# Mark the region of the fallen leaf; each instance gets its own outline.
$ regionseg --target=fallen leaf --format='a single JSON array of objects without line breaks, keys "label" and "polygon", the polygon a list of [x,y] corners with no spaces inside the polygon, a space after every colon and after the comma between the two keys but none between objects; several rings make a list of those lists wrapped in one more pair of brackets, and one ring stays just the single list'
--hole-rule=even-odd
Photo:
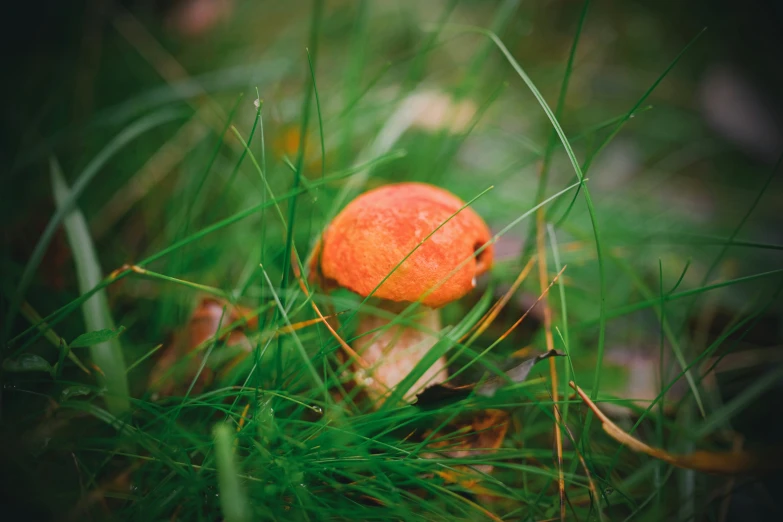
[{"label": "fallen leaf", "polygon": [[747,451],[716,452],[708,451],[698,451],[688,454],[672,454],[660,448],[652,447],[635,438],[614,424],[573,381],[568,384],[574,389],[602,423],[602,427],[606,433],[619,442],[636,452],[643,453],[681,468],[694,470],[709,473],[733,475],[754,472],[783,469],[783,450],[776,448],[763,454]]},{"label": "fallen leaf", "polygon": [[[464,459],[473,457],[478,458],[494,452],[501,447],[507,433],[509,424],[509,414],[503,410],[489,409],[475,414],[469,424],[465,425],[464,421],[452,424],[450,433],[443,433],[442,440],[428,446],[437,452],[423,455],[430,458],[444,456],[452,458]],[[483,475],[491,473],[494,468],[492,464],[457,465],[435,472],[448,482],[459,484],[463,487],[479,495],[492,495],[491,491],[481,485]]]}]

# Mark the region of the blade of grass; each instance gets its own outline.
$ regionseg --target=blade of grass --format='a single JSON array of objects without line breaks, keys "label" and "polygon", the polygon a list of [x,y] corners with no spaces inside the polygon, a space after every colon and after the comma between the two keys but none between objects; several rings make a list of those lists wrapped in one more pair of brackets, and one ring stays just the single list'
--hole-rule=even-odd
[{"label": "blade of grass", "polygon": [[[679,341],[664,313],[663,308],[666,302],[665,294],[662,294],[657,298],[659,306],[653,306],[655,312],[661,324],[661,329],[669,343],[674,354],[680,366],[685,372],[685,377],[693,394],[702,418],[706,418],[706,413],[702,399],[695,379],[691,371],[686,371],[688,364]],[[653,290],[646,285],[642,278],[634,271],[632,266],[625,259],[609,254],[609,258],[617,264],[622,271],[626,273],[639,291],[647,300],[651,302],[656,300]]]},{"label": "blade of grass", "polygon": [[124,265],[120,270],[128,269],[135,274],[155,280],[170,282],[176,284],[230,301],[232,297],[230,293],[217,288],[173,277],[148,270],[135,265]]},{"label": "blade of grass", "polygon": [[261,267],[264,276],[271,291],[279,312],[284,320],[288,329],[291,329],[295,343],[302,358],[302,362],[309,371],[312,377],[314,382],[318,387],[319,392],[324,389],[324,384],[320,377],[304,347],[296,334],[294,333],[293,326],[281,301],[266,271]]},{"label": "blade of grass", "polygon": [[320,100],[317,85],[313,61],[310,51],[306,48],[311,76],[311,78],[316,105],[316,110],[318,118],[319,130],[319,138],[321,149],[321,178],[325,178],[325,169],[326,159],[323,122]]},{"label": "blade of grass", "polygon": [[464,343],[469,346],[489,327],[506,305],[524,280],[525,280],[531,270],[536,259],[533,255],[522,269],[508,291],[498,300],[493,304],[491,308],[480,321],[476,323],[476,326],[472,332],[467,333],[471,336]]},{"label": "blade of grass", "polygon": [[[483,77],[482,70],[486,65],[493,46],[491,42],[487,40],[477,51],[472,58],[464,79],[462,83],[457,90],[456,97],[457,99],[475,89],[476,80]],[[499,5],[494,14],[490,29],[494,33],[499,35],[503,34],[508,26],[514,19],[514,15],[520,4],[520,0],[506,0]]]},{"label": "blade of grass", "polygon": [[[344,61],[345,65],[344,73],[345,99],[352,100],[357,97],[363,71],[366,67],[365,58],[367,43],[369,12],[373,4],[367,0],[361,0],[354,3],[355,9],[355,14],[352,25],[350,38],[351,42],[349,54]],[[338,164],[348,164],[354,137],[354,125],[355,119],[352,113],[342,122],[338,152]]]},{"label": "blade of grass", "polygon": [[[304,90],[304,99],[302,105],[301,123],[299,134],[299,147],[296,160],[296,169],[292,186],[292,192],[300,188],[304,164],[305,146],[308,133],[308,126],[315,82],[313,77],[307,80],[307,86]],[[287,225],[287,232],[284,255],[283,274],[281,288],[287,289],[291,271],[287,262],[290,258],[293,246],[293,235],[296,209],[298,197],[294,197],[289,201]],[[308,62],[311,68],[317,63],[318,45],[319,34],[323,11],[323,0],[313,0],[313,9],[312,13],[309,40],[309,46],[312,50],[312,60],[308,51]]]},{"label": "blade of grass", "polygon": [[695,435],[698,437],[704,437],[708,435],[725,424],[727,420],[746,408],[764,393],[773,387],[780,384],[781,379],[783,379],[783,365],[768,372],[756,379],[738,395],[720,409],[716,411],[697,428]]},{"label": "blade of grass", "polygon": [[[543,307],[544,325],[544,333],[547,352],[552,352],[554,348],[554,341],[552,333],[552,316],[548,296],[548,291],[551,286],[548,281],[545,235],[544,211],[542,206],[536,213],[536,243],[539,286],[541,293],[540,301]],[[565,522],[566,512],[566,500],[565,481],[563,471],[563,449],[561,427],[562,419],[558,405],[559,397],[557,366],[555,358],[550,358],[549,363],[554,422],[555,464],[558,471],[558,485],[561,522]]]},{"label": "blade of grass", "polygon": [[[665,325],[667,324],[664,296],[664,286],[663,263],[659,257],[659,297],[661,298],[659,316],[660,320],[659,339],[659,388],[658,415],[656,419],[656,434],[657,444],[660,449],[665,447],[664,425],[665,417],[664,409],[665,395],[663,391],[665,387],[666,379],[664,352],[666,335],[666,329]],[[662,496],[664,470],[665,468],[661,462],[655,468],[655,504],[654,508],[657,516],[661,516],[663,504],[663,494]],[[682,271],[683,278],[686,271]],[[674,288],[676,288],[680,281],[678,281]]]},{"label": "blade of grass", "polygon": [[[81,370],[86,374],[90,375],[90,372],[78,356],[69,349],[64,339],[60,336],[45,322],[37,311],[25,300],[21,305],[20,312],[30,324],[35,326],[48,342],[56,348],[60,353],[61,357],[65,355]],[[6,298],[10,300],[10,292],[5,284],[3,289]],[[61,370],[60,365],[57,370]]]},{"label": "blade of grass", "polygon": [[[703,277],[700,286],[704,286],[709,280],[712,274],[725,255],[739,233],[758,205],[761,199],[766,192],[783,164],[783,155],[782,153],[759,190],[751,204],[720,250],[708,268]],[[695,303],[689,307],[685,317],[689,317]],[[686,326],[684,323],[682,329]]]},{"label": "blade of grass", "polygon": [[99,211],[91,218],[90,223],[93,235],[97,240],[102,237],[125,215],[140,201],[171,174],[187,155],[207,134],[207,130],[196,114],[187,120],[145,163],[109,200],[104,203]]},{"label": "blade of grass", "polygon": [[[589,191],[586,186],[584,175],[573,150],[557,118],[531,79],[495,34],[482,28],[467,27],[463,30],[480,33],[491,39],[534,96],[552,124],[565,149],[579,182],[579,186],[583,191],[584,197],[592,227],[598,263],[599,279],[599,332],[597,344],[596,369],[594,375],[592,393],[593,397],[597,396],[601,379],[605,346],[606,302],[606,280],[602,246],[596,212]],[[587,416],[585,433],[588,433],[591,417]]]},{"label": "blade of grass", "polygon": [[[561,340],[563,344],[563,350],[566,356],[565,372],[563,386],[563,395],[568,396],[567,388],[568,384],[571,380],[571,365],[570,344],[567,303],[565,293],[565,286],[561,277],[557,282],[560,302],[562,333],[560,333]],[[555,266],[555,270],[559,273],[563,270],[563,266],[561,262],[556,233],[552,224],[550,222],[548,229]],[[570,401],[564,401],[562,408],[562,424],[567,427],[569,405]]]},{"label": "blade of grass", "polygon": [[[741,277],[717,283],[675,293],[666,294],[663,298],[663,302],[669,302],[707,292],[712,290],[774,276],[783,273],[783,269],[777,269]],[[606,320],[615,319],[631,313],[647,309],[660,304],[661,298],[655,298],[642,301],[621,307],[615,309],[606,313]],[[581,323],[575,327],[578,331],[596,324],[595,319]]]},{"label": "blade of grass", "polygon": [[[554,418],[554,431],[556,464],[558,472],[559,512],[561,521],[565,521],[566,513],[566,498],[564,472],[562,435],[560,425],[564,422],[558,405],[559,397],[556,360],[552,357],[549,362]],[[554,114],[557,120],[561,119],[576,51],[589,5],[589,0],[585,0],[569,54]],[[545,241],[544,237],[545,217],[545,211],[542,206],[537,212],[536,219],[531,225],[536,231],[536,247],[538,259],[540,289],[543,293],[548,281]],[[540,202],[545,196],[549,167],[555,146],[558,142],[557,131],[553,128],[550,135],[539,172],[539,180],[535,202]],[[542,295],[542,302],[544,310],[544,330],[547,352],[554,350],[551,310],[547,295]],[[560,282],[561,300],[563,291],[562,282]],[[565,383],[570,379],[566,378]],[[552,244],[554,249],[554,239]]]},{"label": "blade of grass", "polygon": [[[580,38],[590,4],[590,0],[584,0],[576,30],[569,53],[554,113],[555,118],[559,121],[562,116],[571,76],[573,71],[574,61]],[[553,154],[555,148],[560,142],[556,131],[553,127],[550,134],[540,167],[538,184],[535,199],[536,202],[540,202],[543,198],[546,192],[549,170]],[[533,230],[537,225],[537,221],[531,223],[529,237],[533,237]],[[584,165],[581,171],[586,172]],[[573,197],[578,197],[578,191]],[[526,249],[523,249],[524,256]]]},{"label": "blade of grass", "polygon": [[[244,147],[227,180],[218,196],[213,199],[211,203],[211,208],[206,218],[209,222],[220,207],[220,205],[236,178],[247,154],[248,149],[252,143],[258,125],[261,118],[261,112],[263,104],[260,100],[260,98],[256,98],[256,115],[253,120],[253,124]],[[263,129],[260,135],[263,143]]]},{"label": "blade of grass", "polygon": [[[600,153],[619,133],[628,121],[633,118],[636,112],[641,109],[642,105],[657,87],[687,52],[698,40],[705,32],[707,28],[703,28],[678,54],[650,87],[645,92],[642,96],[628,112],[617,123],[614,128],[592,153],[587,157],[583,165],[582,172],[587,173],[593,161]],[[575,199],[578,194],[576,194],[563,216],[555,222],[557,229],[567,218],[573,206]],[[552,208],[552,213],[556,210]]]},{"label": "blade of grass", "polygon": [[[129,410],[129,392],[126,367],[119,338],[115,338],[89,347],[92,361],[100,369],[97,376],[101,385],[106,387],[105,399],[108,411],[118,418]],[[72,207],[69,212],[64,212],[63,216],[64,226],[74,259],[80,292],[84,294],[101,282],[102,273],[85,218],[78,209]],[[101,290],[82,304],[84,320],[89,332],[104,329],[116,329],[105,292]],[[58,163],[53,157],[50,162],[51,175],[55,202],[59,212],[73,199],[64,179]]]},{"label": "blade of grass", "polygon": [[248,522],[253,519],[245,491],[239,479],[238,467],[233,450],[233,434],[229,426],[225,424],[217,424],[213,431],[216,464],[221,506],[225,522]]}]

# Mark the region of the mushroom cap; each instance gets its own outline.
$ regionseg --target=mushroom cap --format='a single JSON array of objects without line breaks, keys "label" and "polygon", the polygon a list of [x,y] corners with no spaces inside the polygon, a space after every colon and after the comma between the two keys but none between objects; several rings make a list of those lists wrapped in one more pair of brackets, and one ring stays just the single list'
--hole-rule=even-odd
[{"label": "mushroom cap", "polygon": [[[493,255],[491,244],[475,257],[474,252],[490,240],[491,234],[485,222],[469,207],[459,211],[466,203],[446,190],[424,183],[407,182],[383,186],[360,195],[341,211],[324,232],[320,245],[320,274],[326,279],[366,297],[383,281],[373,295],[378,298],[401,302],[421,301],[425,305],[436,308],[460,298],[474,287],[476,277],[491,267]],[[446,221],[446,223],[416,249],[420,242]],[[396,266],[415,249],[414,253],[395,270]],[[318,264],[317,252],[313,261]]]}]

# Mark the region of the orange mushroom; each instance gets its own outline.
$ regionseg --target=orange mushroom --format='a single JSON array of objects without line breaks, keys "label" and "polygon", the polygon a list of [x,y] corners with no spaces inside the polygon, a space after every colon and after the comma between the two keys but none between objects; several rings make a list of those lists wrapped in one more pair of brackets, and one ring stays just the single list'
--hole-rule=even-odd
[{"label": "orange mushroom", "polygon": [[[482,219],[461,200],[446,190],[423,183],[399,183],[378,188],[365,193],[347,205],[325,230],[311,264],[311,275],[319,276],[326,286],[342,286],[364,297],[372,296],[376,307],[397,315],[410,303],[421,302],[420,306],[406,324],[390,324],[389,318],[361,312],[353,348],[368,366],[358,373],[357,381],[365,386],[369,396],[378,402],[408,375],[438,340],[437,334],[441,328],[438,308],[463,296],[476,286],[476,277],[490,268],[493,256],[490,231]],[[440,357],[406,393],[405,400],[409,400],[424,387],[444,382],[449,377],[445,357]]]}]

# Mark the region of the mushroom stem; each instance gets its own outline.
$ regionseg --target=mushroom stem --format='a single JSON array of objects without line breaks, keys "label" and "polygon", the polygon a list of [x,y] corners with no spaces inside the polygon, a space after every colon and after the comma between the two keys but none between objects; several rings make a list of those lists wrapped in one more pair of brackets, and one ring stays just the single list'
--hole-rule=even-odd
[{"label": "mushroom stem", "polygon": [[[420,305],[415,314],[407,318],[406,324],[396,324],[390,325],[391,319],[364,313],[360,315],[356,341],[352,346],[370,367],[357,379],[364,386],[370,398],[380,404],[389,390],[393,390],[418,364],[439,339],[437,335],[441,328],[440,315],[439,310]],[[409,402],[425,387],[444,382],[448,376],[446,357],[440,357],[410,388],[402,399]],[[405,307],[401,304],[386,300],[380,300],[376,307],[398,315]]]}]

